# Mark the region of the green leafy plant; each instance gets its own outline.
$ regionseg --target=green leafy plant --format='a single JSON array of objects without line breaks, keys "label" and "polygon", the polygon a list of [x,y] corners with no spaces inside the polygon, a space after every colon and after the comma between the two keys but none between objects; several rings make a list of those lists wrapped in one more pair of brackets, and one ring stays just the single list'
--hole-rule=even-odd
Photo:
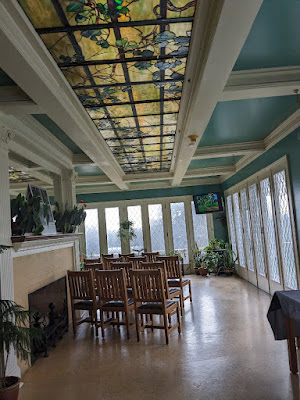
[{"label": "green leafy plant", "polygon": [[225,249],[225,243],[222,239],[218,239],[217,238],[209,240],[209,245],[203,249],[205,250],[203,251],[214,251],[221,250]]},{"label": "green leafy plant", "polygon": [[27,363],[29,361],[31,353],[31,344],[32,340],[41,340],[41,330],[30,326],[30,318],[33,313],[34,312],[26,310],[21,306],[10,300],[0,300],[0,349],[1,359],[3,362],[0,378],[0,382],[1,388],[5,388],[7,385],[6,378],[6,373],[9,356],[12,350],[13,349],[19,359]]},{"label": "green leafy plant", "polygon": [[192,251],[192,266],[196,269],[197,269],[203,266],[203,260],[204,254],[199,248],[197,244],[195,243],[193,248]]},{"label": "green leafy plant", "polygon": [[0,245],[0,254],[1,254],[6,250],[9,248],[13,247],[12,246],[2,245]]},{"label": "green leafy plant", "polygon": [[183,261],[186,256],[186,250],[184,249],[182,250],[173,250],[165,254],[168,256],[171,256],[178,255],[181,262],[182,261]]},{"label": "green leafy plant", "polygon": [[40,196],[35,195],[27,199],[20,193],[17,197],[11,200],[11,208],[12,228],[13,234],[17,226],[18,234],[23,235],[26,233],[32,233],[39,236],[44,229],[40,216],[41,207],[42,207],[43,215],[45,219],[49,222],[49,217],[48,205],[43,203]]},{"label": "green leafy plant", "polygon": [[133,226],[133,222],[129,220],[124,220],[126,221],[121,222],[118,234],[121,240],[127,240],[131,241],[132,239],[136,237],[135,230],[134,232]]},{"label": "green leafy plant", "polygon": [[207,268],[209,272],[214,272],[217,267],[221,259],[221,257],[218,253],[212,252],[209,251],[204,254],[202,261],[202,266],[206,267]]},{"label": "green leafy plant", "polygon": [[[60,211],[59,204],[55,201],[55,209],[53,213],[53,216],[56,224],[56,228],[58,232],[67,233],[73,233],[75,228],[83,223],[86,217],[86,213],[84,209],[75,205],[72,209],[68,209],[66,204],[64,212]],[[82,200],[78,202],[82,205]]]},{"label": "green leafy plant", "polygon": [[225,269],[228,270],[234,270],[235,263],[237,259],[237,257],[233,250],[232,249],[231,245],[229,243],[225,243],[225,251],[223,255],[223,264]]}]

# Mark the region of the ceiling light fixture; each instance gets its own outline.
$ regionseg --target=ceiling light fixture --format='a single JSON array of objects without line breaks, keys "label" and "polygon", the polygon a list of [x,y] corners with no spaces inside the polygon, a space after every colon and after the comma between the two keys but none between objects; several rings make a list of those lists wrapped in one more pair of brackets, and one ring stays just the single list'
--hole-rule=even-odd
[{"label": "ceiling light fixture", "polygon": [[189,147],[193,147],[195,145],[198,138],[198,136],[196,135],[189,135],[188,137],[190,140]]}]

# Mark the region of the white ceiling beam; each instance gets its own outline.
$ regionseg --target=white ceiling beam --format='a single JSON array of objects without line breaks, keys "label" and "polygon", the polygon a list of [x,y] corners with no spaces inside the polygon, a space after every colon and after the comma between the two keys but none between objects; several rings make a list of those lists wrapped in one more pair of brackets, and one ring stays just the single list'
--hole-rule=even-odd
[{"label": "white ceiling beam", "polygon": [[230,75],[220,99],[220,101],[228,101],[255,98],[292,95],[295,89],[300,89],[300,66],[288,66],[290,67],[269,68],[238,71],[233,71]]},{"label": "white ceiling beam", "polygon": [[203,168],[189,169],[186,173],[184,177],[186,178],[199,177],[214,176],[225,175],[236,171],[236,169],[235,165],[229,165],[225,166],[219,166],[207,167]]},{"label": "white ceiling beam", "polygon": [[73,154],[73,158],[72,163],[73,161],[73,166],[88,166],[96,164],[85,154]]},{"label": "white ceiling beam", "polygon": [[235,156],[246,155],[265,151],[265,145],[264,141],[255,141],[251,142],[246,142],[229,144],[212,146],[199,146],[193,156],[193,160],[198,159],[207,159],[214,158]]},{"label": "white ceiling beam", "polygon": [[[224,89],[234,65],[250,31],[263,0],[228,0],[216,3],[223,6],[220,11],[213,2],[202,0],[198,5],[194,25],[194,30],[190,50],[190,57],[187,68],[186,78],[190,85],[186,85],[187,89],[183,92],[175,142],[175,150],[173,155],[172,168],[174,174],[173,185],[179,185],[187,170],[194,153],[211,117],[217,103],[221,97]],[[197,135],[198,139],[194,147],[189,146],[188,135]],[[207,11],[202,12],[205,6],[214,8]],[[199,30],[202,23],[203,31]]]},{"label": "white ceiling beam", "polygon": [[17,159],[15,159],[10,153],[9,158],[9,165],[14,168],[23,172],[24,172],[28,173],[31,177],[35,178],[45,183],[52,185],[54,183],[53,182],[52,178],[48,175],[44,173],[37,171],[36,170],[31,168],[23,162],[22,162]]},{"label": "white ceiling beam", "polygon": [[168,172],[157,172],[155,173],[142,173],[128,174],[124,179],[124,181],[129,182],[143,182],[155,180],[163,180],[172,179],[173,175],[172,173]]},{"label": "white ceiling beam", "polygon": [[17,86],[0,86],[0,112],[11,115],[34,114],[43,113],[43,111],[37,104],[33,102],[30,98],[22,89]]},{"label": "white ceiling beam", "polygon": [[103,185],[113,185],[113,181],[112,183],[107,176],[103,175],[99,175],[95,176],[90,175],[88,176],[77,176],[76,181],[76,185],[84,186]]},{"label": "white ceiling beam", "polygon": [[127,183],[123,182],[124,173],[108,146],[58,67],[16,0],[12,0],[8,2],[0,2],[0,38],[1,56],[0,65],[3,70],[9,73],[10,77],[27,93],[34,102],[44,109],[47,113],[82,150],[89,157],[93,160],[114,183],[122,189],[128,189]]}]

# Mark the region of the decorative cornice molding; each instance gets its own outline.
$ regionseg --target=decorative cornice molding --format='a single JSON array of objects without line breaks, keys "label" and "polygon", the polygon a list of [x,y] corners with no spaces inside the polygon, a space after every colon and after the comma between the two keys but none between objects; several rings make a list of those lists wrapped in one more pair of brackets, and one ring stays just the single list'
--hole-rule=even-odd
[{"label": "decorative cornice molding", "polygon": [[75,185],[76,184],[76,180],[78,176],[78,173],[73,170],[69,170],[65,169],[62,171],[61,178],[62,176],[62,181],[71,181],[71,183]]}]

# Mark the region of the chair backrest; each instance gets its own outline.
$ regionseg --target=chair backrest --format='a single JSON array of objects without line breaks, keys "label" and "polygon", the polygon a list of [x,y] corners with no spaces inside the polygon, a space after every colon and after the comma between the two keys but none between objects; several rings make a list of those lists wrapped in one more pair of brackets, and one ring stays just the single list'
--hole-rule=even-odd
[{"label": "chair backrest", "polygon": [[71,300],[95,300],[96,298],[95,293],[95,289],[93,273],[90,269],[89,271],[67,271],[69,285]]},{"label": "chair backrest", "polygon": [[102,256],[102,262],[104,258],[113,258],[114,256],[114,254],[104,254],[100,255]]},{"label": "chair backrest", "polygon": [[110,301],[124,301],[126,305],[128,301],[127,292],[125,271],[126,270],[122,269],[120,270],[112,270],[96,271],[95,273],[96,283],[98,291],[99,298],[100,304]]},{"label": "chair backrest", "polygon": [[147,260],[147,262],[151,262],[156,260],[156,258],[159,254],[159,252],[144,252],[143,251],[142,256],[145,256]]},{"label": "chair backrest", "polygon": [[133,270],[134,269],[138,269],[140,261],[141,262],[145,262],[147,261],[146,257],[128,257],[128,261],[132,263]]},{"label": "chair backrest", "polygon": [[103,270],[110,270],[110,263],[113,262],[120,262],[123,260],[120,258],[109,257],[103,256]]},{"label": "chair backrest", "polygon": [[113,270],[124,269],[125,271],[127,287],[131,287],[130,274],[130,270],[132,270],[132,263],[130,262],[111,262],[110,265],[110,269]]},{"label": "chair backrest", "polygon": [[180,261],[178,255],[174,256],[157,256],[157,261],[165,261],[168,279],[178,279],[182,280],[182,274]]},{"label": "chair backrest", "polygon": [[84,264],[90,264],[101,263],[101,258],[99,257],[100,258],[88,259],[84,259]]},{"label": "chair backrest", "polygon": [[139,267],[140,270],[144,270],[148,269],[155,270],[161,269],[162,270],[163,282],[166,292],[167,298],[169,295],[169,288],[167,276],[166,266],[164,261],[155,261],[153,262],[140,262]]},{"label": "chair backrest", "polygon": [[162,302],[164,307],[166,303],[165,296],[165,292],[163,282],[162,269],[151,270],[147,270],[134,270],[130,271],[133,290],[133,296],[135,303],[146,302],[154,303],[158,302]]},{"label": "chair backrest", "polygon": [[122,262],[128,262],[128,258],[130,257],[134,257],[134,253],[131,253],[127,254],[119,254],[119,257],[122,258]]},{"label": "chair backrest", "polygon": [[100,263],[96,263],[90,264],[91,263],[84,264],[83,268],[85,271],[90,270],[94,271],[97,270],[102,270],[103,268],[103,264],[99,262]]}]

